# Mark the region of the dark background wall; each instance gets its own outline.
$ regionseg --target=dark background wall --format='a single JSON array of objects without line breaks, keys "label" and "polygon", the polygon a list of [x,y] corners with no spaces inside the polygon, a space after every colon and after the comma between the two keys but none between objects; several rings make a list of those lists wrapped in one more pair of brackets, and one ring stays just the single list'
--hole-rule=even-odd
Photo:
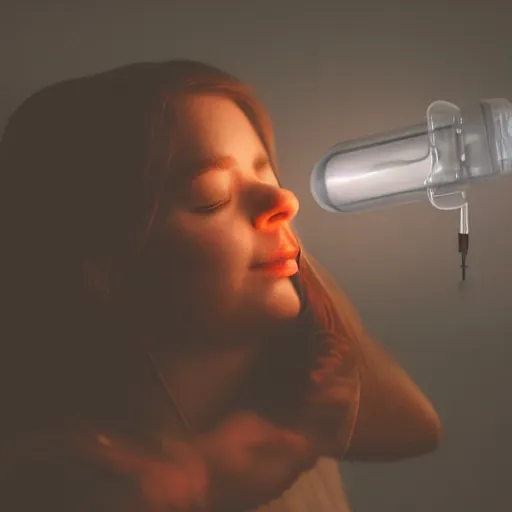
[{"label": "dark background wall", "polygon": [[284,184],[295,190],[303,204],[296,226],[308,248],[332,271],[355,302],[367,324],[403,364],[438,406],[445,428],[445,440],[439,452],[417,460],[384,465],[344,465],[347,486],[355,511],[477,512],[509,509],[511,433],[510,391],[512,387],[512,318],[510,311],[512,236],[512,180],[482,186],[471,193],[471,244],[469,280],[460,287],[456,245],[457,213],[439,213],[425,203],[351,216],[327,214],[315,204],[309,192],[309,172],[322,153],[335,142],[421,121],[429,102],[441,98],[463,105],[484,97],[512,97],[512,8],[506,1],[458,2],[453,0],[420,2],[319,0],[313,1],[265,0],[244,1],[153,0],[53,1],[3,0],[0,9],[0,125],[27,94],[51,82],[136,61],[182,57],[199,59],[218,65],[254,84],[274,117]]}]

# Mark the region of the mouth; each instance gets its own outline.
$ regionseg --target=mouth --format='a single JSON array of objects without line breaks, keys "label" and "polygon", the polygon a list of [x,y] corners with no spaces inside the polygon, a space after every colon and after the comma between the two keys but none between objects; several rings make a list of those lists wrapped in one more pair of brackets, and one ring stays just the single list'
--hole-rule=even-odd
[{"label": "mouth", "polygon": [[297,259],[299,253],[298,249],[289,249],[280,251],[275,255],[264,261],[256,263],[252,268],[256,270],[279,278],[291,277],[299,271]]}]

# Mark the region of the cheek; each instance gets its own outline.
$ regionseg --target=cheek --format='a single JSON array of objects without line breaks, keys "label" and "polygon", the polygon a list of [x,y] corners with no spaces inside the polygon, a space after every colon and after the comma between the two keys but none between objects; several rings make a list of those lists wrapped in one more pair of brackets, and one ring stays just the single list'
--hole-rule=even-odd
[{"label": "cheek", "polygon": [[212,292],[233,288],[237,288],[245,278],[252,260],[253,250],[253,236],[248,226],[237,226],[235,222],[225,223],[217,223],[204,221],[195,223],[192,227],[185,222],[179,223],[171,228],[170,247],[172,252],[176,257],[173,273],[178,276],[179,281],[185,281],[189,284],[189,288],[199,289],[203,288],[205,293],[209,287]]}]

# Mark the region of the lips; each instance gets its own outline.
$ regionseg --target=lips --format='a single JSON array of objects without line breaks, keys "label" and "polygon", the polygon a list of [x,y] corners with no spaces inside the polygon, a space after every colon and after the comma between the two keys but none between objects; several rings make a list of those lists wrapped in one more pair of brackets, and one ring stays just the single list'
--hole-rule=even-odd
[{"label": "lips", "polygon": [[254,265],[254,269],[258,270],[277,277],[290,277],[298,272],[298,267],[297,258],[299,253],[298,249],[280,250],[278,253],[268,259]]}]

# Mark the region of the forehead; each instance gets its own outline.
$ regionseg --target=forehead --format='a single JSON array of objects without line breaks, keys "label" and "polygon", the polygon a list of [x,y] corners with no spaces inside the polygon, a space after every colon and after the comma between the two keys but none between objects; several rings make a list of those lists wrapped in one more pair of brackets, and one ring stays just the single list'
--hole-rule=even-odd
[{"label": "forehead", "polygon": [[175,120],[176,124],[173,136],[175,140],[174,149],[174,156],[180,164],[186,167],[193,167],[201,162],[214,160],[220,157],[231,157],[241,168],[251,164],[258,155],[266,154],[264,146],[251,122],[237,104],[229,98],[218,95],[206,94],[187,97],[175,105]]}]

